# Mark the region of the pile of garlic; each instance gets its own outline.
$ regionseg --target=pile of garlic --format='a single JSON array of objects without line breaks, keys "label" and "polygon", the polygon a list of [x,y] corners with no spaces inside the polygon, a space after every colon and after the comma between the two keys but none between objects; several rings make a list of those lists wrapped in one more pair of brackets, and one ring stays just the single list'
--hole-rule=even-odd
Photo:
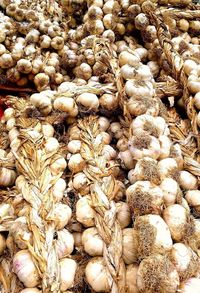
[{"label": "pile of garlic", "polygon": [[0,38],[0,60],[1,74],[5,74],[8,81],[24,87],[28,85],[28,84],[33,81],[38,91],[50,87],[50,83],[55,86],[62,82],[67,74],[63,68],[60,59],[62,58],[66,40],[67,38],[68,21],[58,4],[57,1],[52,2],[24,1],[9,1],[3,0],[0,4],[2,10],[1,15],[2,21],[0,25],[1,29]]}]

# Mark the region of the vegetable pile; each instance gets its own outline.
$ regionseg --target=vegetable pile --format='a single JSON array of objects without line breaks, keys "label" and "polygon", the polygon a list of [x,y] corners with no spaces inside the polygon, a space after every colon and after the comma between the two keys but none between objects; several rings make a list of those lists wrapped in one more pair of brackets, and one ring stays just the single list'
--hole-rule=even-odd
[{"label": "vegetable pile", "polygon": [[0,141],[0,293],[70,293],[74,292],[149,293],[200,293],[200,192],[199,187],[200,165],[199,147],[200,109],[200,5],[189,0],[105,0],[17,1],[1,0],[0,54]]}]

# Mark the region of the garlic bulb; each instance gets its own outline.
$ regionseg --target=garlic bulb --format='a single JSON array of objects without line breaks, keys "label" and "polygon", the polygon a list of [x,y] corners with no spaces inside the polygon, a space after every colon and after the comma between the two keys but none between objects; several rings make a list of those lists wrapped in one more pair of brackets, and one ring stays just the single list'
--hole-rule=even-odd
[{"label": "garlic bulb", "polygon": [[150,181],[151,183],[158,184],[160,183],[160,176],[157,164],[158,164],[157,160],[147,157],[144,158],[139,160],[138,160],[136,164],[134,169],[129,172],[128,177],[132,185],[134,182],[142,180],[146,181]]},{"label": "garlic bulb", "polygon": [[148,181],[137,181],[137,182],[127,188],[126,193],[128,203],[131,211],[135,216],[149,214],[160,214],[162,209],[163,201],[163,194],[161,188],[155,185]]},{"label": "garlic bulb", "polygon": [[199,278],[195,278],[193,277],[188,279],[182,283],[181,284],[179,292],[182,293],[199,293],[200,284],[200,280]]},{"label": "garlic bulb", "polygon": [[139,266],[136,264],[131,264],[127,266],[126,271],[126,279],[127,293],[139,293],[139,290],[137,286],[137,275]]},{"label": "garlic bulb", "polygon": [[13,108],[9,108],[5,109],[4,113],[4,117],[5,121],[8,121],[9,119],[14,117],[15,111]]},{"label": "garlic bulb", "polygon": [[31,256],[30,252],[27,250],[20,250],[14,255],[13,262],[13,269],[14,273],[18,276],[19,280],[27,287],[36,287],[39,283],[39,275]]},{"label": "garlic bulb", "polygon": [[97,110],[99,106],[99,102],[98,98],[95,94],[89,93],[84,93],[80,95],[79,95],[76,100],[77,103],[84,107],[88,110]]},{"label": "garlic bulb", "polygon": [[135,221],[134,228],[136,230],[137,234],[138,244],[139,242],[138,249],[138,257],[140,258],[144,258],[154,253],[161,253],[161,254],[165,253],[171,249],[173,244],[171,236],[170,231],[167,225],[161,217],[157,215],[153,215],[149,214],[151,215],[146,215],[137,217]]},{"label": "garlic bulb", "polygon": [[194,253],[190,247],[188,247],[182,243],[175,243],[173,246],[169,256],[171,261],[174,265],[182,280],[183,279],[187,279],[190,277],[195,275],[195,274],[198,270],[199,265],[198,256]]},{"label": "garlic bulb", "polygon": [[124,202],[121,201],[116,203],[116,217],[122,229],[127,227],[131,222],[131,214],[128,204]]},{"label": "garlic bulb", "polygon": [[52,125],[48,123],[44,123],[43,125],[42,123],[42,132],[45,137],[53,137],[54,133],[54,129]]},{"label": "garlic bulb", "polygon": [[140,98],[144,97],[144,96],[148,98],[152,98],[154,95],[155,91],[152,83],[148,81],[134,80],[128,80],[125,85],[125,90],[126,94],[130,97],[136,97]]},{"label": "garlic bulb", "polygon": [[89,193],[89,184],[87,176],[82,172],[78,173],[77,173],[74,175],[72,185],[73,183],[73,188],[77,190],[81,195],[85,195]]},{"label": "garlic bulb", "polygon": [[89,195],[87,195],[79,199],[76,205],[76,219],[86,227],[90,227],[94,226],[94,212],[90,204],[91,199]]},{"label": "garlic bulb", "polygon": [[186,190],[190,190],[197,189],[198,187],[198,181],[196,177],[189,172],[187,171],[180,171],[179,178],[179,183],[181,188]]},{"label": "garlic bulb", "polygon": [[67,185],[66,184],[65,180],[63,178],[59,178],[54,185],[52,189],[53,195],[56,201],[58,202],[62,200],[64,193],[65,190]]},{"label": "garlic bulb", "polygon": [[76,117],[78,114],[78,108],[73,98],[67,97],[59,97],[54,100],[54,105],[53,103],[54,109],[64,112],[66,112],[69,116],[73,117]]},{"label": "garlic bulb", "polygon": [[36,288],[27,288],[25,289],[24,289],[18,293],[41,293],[43,292]]},{"label": "garlic bulb", "polygon": [[179,193],[179,186],[177,182],[174,179],[170,178],[166,178],[161,182],[160,187],[162,189],[164,202],[166,206],[168,206],[176,203],[177,197]]},{"label": "garlic bulb", "polygon": [[56,152],[58,151],[59,147],[59,143],[57,139],[53,137],[48,137],[50,138],[47,138],[45,145],[45,150],[47,153]]},{"label": "garlic bulb", "polygon": [[135,230],[131,228],[127,228],[122,230],[122,244],[123,250],[122,255],[123,259],[126,264],[130,264],[136,262],[137,260],[137,255],[138,245],[137,238],[137,234]]},{"label": "garlic bulb", "polygon": [[96,258],[92,258],[87,265],[85,271],[86,279],[89,284],[95,292],[112,292],[109,290],[111,290],[108,277],[107,270],[105,266],[104,259],[101,257],[94,257]]},{"label": "garlic bulb", "polygon": [[141,261],[137,274],[137,285],[140,293],[141,292],[146,292],[153,293],[157,292],[168,293],[176,293],[179,285],[179,276],[174,266],[166,256],[163,256],[159,254],[154,254]]},{"label": "garlic bulb", "polygon": [[12,186],[14,184],[16,177],[17,176],[15,171],[10,169],[4,168],[5,167],[1,168],[0,169],[0,186],[9,187],[7,186]]},{"label": "garlic bulb", "polygon": [[172,144],[171,140],[168,136],[164,135],[162,135],[159,137],[160,147],[161,145],[160,152],[159,160],[164,159],[169,157],[170,153],[171,146]]},{"label": "garlic bulb", "polygon": [[51,173],[55,176],[59,174],[60,173],[64,172],[65,168],[66,170],[67,164],[66,160],[62,157],[59,157],[61,158],[57,158],[54,162],[51,163],[50,167]]},{"label": "garlic bulb", "polygon": [[68,167],[69,169],[72,173],[76,173],[80,172],[84,169],[85,165],[85,161],[79,153],[75,154],[73,154],[70,158],[68,163]]},{"label": "garlic bulb", "polygon": [[163,212],[163,218],[166,223],[168,226],[171,233],[172,239],[175,241],[180,241],[183,239],[185,231],[184,230],[185,226],[187,222],[187,211],[185,208],[178,204],[174,204],[167,207]]},{"label": "garlic bulb", "polygon": [[98,230],[94,227],[93,227],[85,230],[84,231],[82,234],[82,242],[85,252],[92,256],[101,256],[103,255],[103,251],[104,243],[98,232]]},{"label": "garlic bulb", "polygon": [[72,140],[68,143],[67,147],[68,151],[73,154],[80,152],[81,146],[81,141],[79,140]]},{"label": "garlic bulb", "polygon": [[12,204],[2,203],[0,205],[0,220],[2,220],[13,217],[14,215],[14,210],[13,206],[10,205]]},{"label": "garlic bulb", "polygon": [[122,166],[123,167],[129,170],[134,168],[134,167],[136,163],[136,162],[132,157],[132,155],[130,151],[128,150],[123,151],[119,152],[119,158],[122,162],[123,163]]},{"label": "garlic bulb", "polygon": [[67,256],[71,254],[74,248],[74,239],[72,234],[65,229],[55,232],[57,233],[56,247],[59,259],[60,259]]},{"label": "garlic bulb", "polygon": [[160,160],[158,163],[158,168],[161,179],[165,179],[166,177],[170,177],[175,176],[178,171],[178,166],[176,160],[172,158],[167,158]]},{"label": "garlic bulb", "polygon": [[0,236],[0,255],[2,255],[6,247],[6,242],[5,238],[1,233]]},{"label": "garlic bulb", "polygon": [[98,120],[98,122],[99,126],[102,131],[107,131],[108,127],[109,129],[110,123],[110,122],[108,118],[101,116],[100,116]]},{"label": "garlic bulb", "polygon": [[72,210],[71,209],[68,205],[60,203],[59,203],[55,204],[53,219],[55,222],[57,229],[60,230],[64,228],[67,224],[71,218],[72,214]]},{"label": "garlic bulb", "polygon": [[186,199],[188,204],[190,205],[188,206],[194,207],[197,212],[199,212],[200,210],[200,191],[198,190],[191,190],[187,191],[185,195],[185,199]]},{"label": "garlic bulb", "polygon": [[140,133],[132,137],[128,142],[129,151],[131,152],[133,159],[138,160],[145,157],[149,157],[155,159],[157,159],[160,155],[160,144],[158,140],[158,139],[153,136],[144,133]]},{"label": "garlic bulb", "polygon": [[73,259],[65,258],[60,261],[60,277],[61,281],[60,288],[61,292],[63,292],[72,287],[73,287],[75,275],[77,269],[77,265],[75,261]]},{"label": "garlic bulb", "polygon": [[32,243],[32,233],[29,231],[27,223],[26,217],[18,217],[14,222],[10,228],[10,234],[13,238],[14,241],[20,249],[27,249],[27,243],[28,241],[31,245]]}]

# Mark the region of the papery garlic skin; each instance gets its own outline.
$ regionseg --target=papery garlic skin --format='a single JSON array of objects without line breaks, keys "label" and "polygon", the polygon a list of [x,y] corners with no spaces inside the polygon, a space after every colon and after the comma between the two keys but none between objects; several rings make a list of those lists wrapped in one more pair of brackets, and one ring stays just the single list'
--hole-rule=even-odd
[{"label": "papery garlic skin", "polygon": [[31,255],[28,250],[21,250],[15,254],[13,260],[13,269],[14,273],[18,276],[19,280],[27,287],[36,287],[39,283],[39,275],[32,259]]},{"label": "papery garlic skin", "polygon": [[104,243],[98,232],[97,228],[93,227],[85,230],[84,231],[82,234],[82,242],[85,252],[92,256],[101,256],[103,255],[103,251]]},{"label": "papery garlic skin", "polygon": [[59,259],[60,259],[67,256],[71,254],[74,248],[74,239],[72,234],[65,229],[59,231],[57,231],[57,234],[56,247]]},{"label": "papery garlic skin", "polygon": [[77,264],[73,259],[65,258],[60,261],[60,278],[61,282],[60,287],[61,292],[63,292],[72,287],[73,287],[75,275],[77,268]]},{"label": "papery garlic skin", "polygon": [[131,264],[126,267],[126,279],[127,293],[139,293],[139,290],[137,286],[137,275],[139,266],[136,264]]},{"label": "papery garlic skin", "polygon": [[186,209],[182,206],[178,204],[174,204],[167,207],[163,212],[163,218],[164,220],[168,226],[171,233],[172,239],[175,241],[180,241],[183,239],[185,231],[184,230],[185,226],[187,222],[187,217],[188,213]]},{"label": "papery garlic skin", "polygon": [[104,260],[102,257],[94,257],[96,258],[92,258],[88,263],[85,270],[85,273],[87,281],[92,288],[95,292],[110,292],[111,289],[109,283],[108,277]]}]

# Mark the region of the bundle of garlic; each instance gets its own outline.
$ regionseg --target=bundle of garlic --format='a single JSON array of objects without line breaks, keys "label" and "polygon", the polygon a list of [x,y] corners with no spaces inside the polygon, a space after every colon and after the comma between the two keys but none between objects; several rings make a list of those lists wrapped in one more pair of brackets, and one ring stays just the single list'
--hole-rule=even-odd
[{"label": "bundle of garlic", "polygon": [[[65,180],[61,177],[68,164],[64,158],[65,154],[59,144],[58,140],[53,137],[54,133],[53,127],[49,124],[36,119],[28,118],[24,114],[21,118],[18,112],[13,118],[13,113],[18,111],[17,106],[16,109],[11,108],[6,110],[5,116],[6,126],[10,129],[9,133],[11,151],[16,161],[15,165],[18,173],[16,180],[16,199],[12,202],[15,206],[15,215],[17,218],[9,223],[9,229],[8,242],[10,251],[14,247],[15,254],[13,258],[12,269],[24,286],[28,288],[33,288],[37,292],[37,287],[44,292],[64,292],[69,288],[73,287],[75,274],[77,267],[76,261],[73,260],[70,255],[74,247],[74,239],[71,233],[67,230],[66,226],[70,220],[72,213],[71,209],[67,204],[62,202],[66,186]],[[9,124],[10,119],[14,119],[13,123]],[[13,135],[10,133],[13,129]]]},{"label": "bundle of garlic", "polygon": [[85,268],[86,280],[95,292],[125,292],[126,288],[125,271],[125,263],[130,264],[136,259],[132,248],[136,249],[132,233],[132,229],[123,229],[129,225],[131,220],[129,210],[127,204],[122,201],[124,193],[124,187],[123,183],[117,180],[119,173],[119,169],[116,162],[116,151],[109,145],[110,141],[110,136],[106,131],[109,126],[109,122],[107,118],[90,116],[79,120],[77,124],[71,126],[69,130],[69,142],[67,147],[71,154],[68,158],[68,167],[73,176],[69,185],[73,191],[79,195],[79,199],[76,204],[76,218],[86,229],[82,234],[82,245],[86,253],[93,257],[88,263]]},{"label": "bundle of garlic", "polygon": [[113,86],[109,84],[107,85],[103,85],[98,82],[94,84],[92,81],[85,85],[79,85],[75,82],[64,82],[58,87],[57,91],[47,90],[43,91],[39,93],[35,93],[30,96],[30,100],[31,104],[39,110],[41,114],[46,116],[52,112],[59,113],[64,113],[66,116],[66,118],[75,118],[79,113],[82,114],[88,113],[89,114],[98,112],[102,106],[102,103],[106,103],[108,98],[110,101],[110,111],[112,108],[113,100],[115,104],[116,97],[110,92],[113,90]]}]

